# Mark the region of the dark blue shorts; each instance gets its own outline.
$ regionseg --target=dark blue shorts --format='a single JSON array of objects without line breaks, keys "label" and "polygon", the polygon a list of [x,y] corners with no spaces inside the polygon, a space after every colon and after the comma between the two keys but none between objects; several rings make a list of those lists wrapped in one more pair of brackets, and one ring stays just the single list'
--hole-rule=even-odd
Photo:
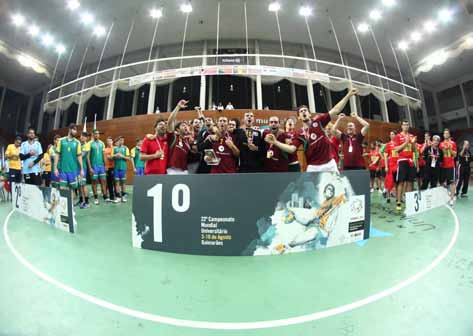
[{"label": "dark blue shorts", "polygon": [[116,169],[114,171],[114,177],[116,181],[121,182],[125,182],[126,180],[126,170],[122,170]]},{"label": "dark blue shorts", "polygon": [[78,172],[59,172],[59,183],[61,187],[69,187],[75,190],[78,186],[80,173]]},{"label": "dark blue shorts", "polygon": [[105,179],[106,177],[105,167],[102,165],[100,166],[96,166],[92,167],[92,168],[94,172],[93,176],[91,176],[91,179],[95,181],[95,180],[100,179]]},{"label": "dark blue shorts", "polygon": [[139,176],[144,176],[144,168],[140,167],[137,167],[136,170],[136,174],[134,175]]}]

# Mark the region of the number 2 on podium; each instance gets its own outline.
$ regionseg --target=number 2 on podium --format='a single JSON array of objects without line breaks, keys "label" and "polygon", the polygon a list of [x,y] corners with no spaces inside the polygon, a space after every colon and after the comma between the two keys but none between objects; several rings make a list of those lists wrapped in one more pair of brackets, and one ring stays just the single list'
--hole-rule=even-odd
[{"label": "number 2 on podium", "polygon": [[[161,243],[163,242],[162,222],[163,190],[163,184],[156,184],[153,188],[149,189],[146,196],[153,198],[153,229],[154,241]],[[178,184],[173,187],[172,192],[172,207],[175,212],[182,213],[188,211],[190,207],[190,190],[188,186],[184,184]],[[179,200],[180,192],[182,192],[182,201],[180,204]]]}]

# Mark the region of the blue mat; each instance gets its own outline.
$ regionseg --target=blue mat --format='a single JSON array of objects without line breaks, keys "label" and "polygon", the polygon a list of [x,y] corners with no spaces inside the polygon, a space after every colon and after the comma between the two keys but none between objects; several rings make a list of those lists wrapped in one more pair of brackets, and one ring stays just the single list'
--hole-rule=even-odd
[{"label": "blue mat", "polygon": [[[382,231],[378,229],[376,229],[372,224],[370,227],[370,239],[373,238],[382,238],[389,237],[393,236],[393,234],[388,232]],[[365,246],[368,243],[369,239],[368,239],[356,242],[356,244],[361,247]]]}]

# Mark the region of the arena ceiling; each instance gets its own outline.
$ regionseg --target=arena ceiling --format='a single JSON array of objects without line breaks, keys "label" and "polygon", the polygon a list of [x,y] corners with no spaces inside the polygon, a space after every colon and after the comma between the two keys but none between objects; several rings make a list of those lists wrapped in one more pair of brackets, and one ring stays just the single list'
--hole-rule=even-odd
[{"label": "arena ceiling", "polygon": [[[131,23],[136,17],[136,24],[128,48],[129,52],[149,47],[153,33],[154,23],[149,14],[151,8],[164,8],[159,30],[159,44],[173,44],[181,42],[184,30],[185,15],[178,8],[185,1],[167,0],[104,0],[98,1],[80,0],[81,7],[75,11],[69,10],[66,5],[67,0],[0,0],[0,40],[11,49],[27,53],[44,64],[52,73],[57,57],[52,47],[46,48],[39,40],[28,35],[26,25],[36,24],[62,42],[69,51],[75,43],[77,51],[72,58],[71,68],[78,68],[93,27],[80,24],[80,13],[85,9],[94,16],[95,20],[106,28],[114,24],[105,58],[118,55],[122,52]],[[313,15],[308,19],[316,47],[336,50],[336,44],[327,16],[332,18],[343,51],[351,54],[361,55],[350,21],[356,26],[363,22],[370,23],[381,49],[386,64],[395,68],[395,63],[389,40],[397,47],[401,40],[409,41],[412,31],[422,31],[425,21],[436,17],[441,8],[450,8],[453,13],[451,21],[445,24],[439,23],[435,33],[424,35],[419,42],[411,44],[407,52],[414,67],[423,59],[436,51],[464,38],[473,31],[472,18],[461,1],[423,0],[397,0],[394,7],[387,9],[382,5],[383,0],[316,0],[308,1],[280,0],[279,18],[283,40],[297,43],[310,44],[303,17],[298,14],[301,4],[313,7]],[[215,40],[217,35],[217,3],[220,1],[220,39],[245,39],[244,0],[191,0],[193,10],[190,16],[186,41]],[[269,0],[247,0],[248,26],[249,38],[279,41],[279,37],[274,13],[268,11]],[[48,82],[47,77],[24,69],[15,59],[9,58],[0,52],[0,80],[12,87],[20,87],[27,91],[37,90]],[[429,72],[421,74],[419,78],[428,86],[434,88],[470,72],[473,55],[472,50],[465,50],[461,54]],[[367,58],[378,62],[380,58],[370,34],[359,33],[360,40]],[[97,62],[105,38],[94,39],[86,63]],[[22,28],[12,24],[12,14],[20,13],[27,19]],[[382,9],[383,18],[374,23],[369,16],[372,9]],[[401,51],[397,50],[403,70],[408,71],[407,63]]]}]

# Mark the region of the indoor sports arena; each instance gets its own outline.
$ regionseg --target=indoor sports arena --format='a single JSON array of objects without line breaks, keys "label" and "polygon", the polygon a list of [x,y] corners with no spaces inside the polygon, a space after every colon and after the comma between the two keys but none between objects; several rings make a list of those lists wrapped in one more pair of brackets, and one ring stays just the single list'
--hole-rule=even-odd
[{"label": "indoor sports arena", "polygon": [[473,0],[136,0],[2,0],[0,8],[0,336],[127,336],[131,335],[202,336],[359,336],[473,336],[473,224],[470,192],[473,130]]}]

